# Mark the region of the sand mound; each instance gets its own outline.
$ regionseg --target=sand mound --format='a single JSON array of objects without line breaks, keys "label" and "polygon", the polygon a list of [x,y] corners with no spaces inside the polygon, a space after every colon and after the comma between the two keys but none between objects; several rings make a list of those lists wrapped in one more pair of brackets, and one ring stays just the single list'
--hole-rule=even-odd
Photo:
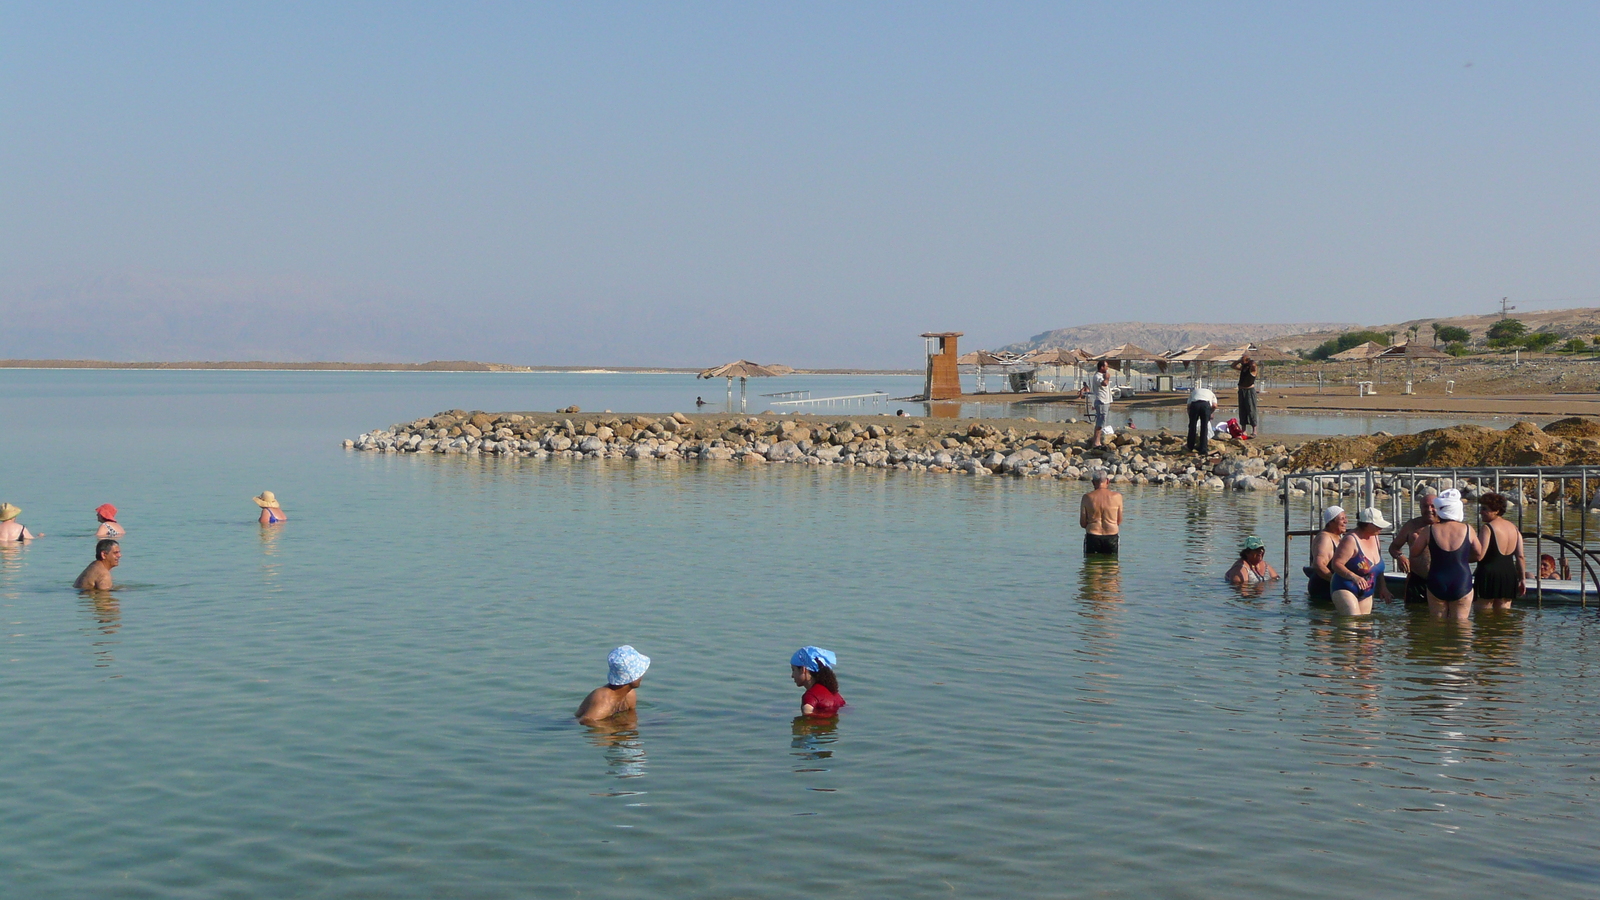
[{"label": "sand mound", "polygon": [[1600,422],[1594,419],[1579,417],[1571,417],[1556,421],[1544,426],[1543,431],[1547,434],[1571,440],[1579,440],[1587,438],[1600,440]]},{"label": "sand mound", "polygon": [[1555,435],[1527,422],[1517,422],[1502,432],[1472,424],[1425,431],[1418,434],[1389,437],[1362,436],[1333,438],[1311,442],[1298,449],[1291,464],[1300,469],[1333,469],[1346,462],[1359,466],[1545,466],[1600,464],[1600,423],[1577,418],[1551,424],[1562,428]]}]

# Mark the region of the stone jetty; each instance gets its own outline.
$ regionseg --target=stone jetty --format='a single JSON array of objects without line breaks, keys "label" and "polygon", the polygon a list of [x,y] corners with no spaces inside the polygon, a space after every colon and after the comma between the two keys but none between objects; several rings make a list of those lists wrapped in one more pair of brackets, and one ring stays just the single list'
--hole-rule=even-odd
[{"label": "stone jetty", "polygon": [[955,474],[1087,480],[1093,469],[1105,468],[1116,483],[1153,484],[1221,490],[1275,490],[1291,462],[1291,447],[1282,442],[1213,440],[1211,459],[1187,452],[1184,437],[1164,429],[1154,432],[1122,431],[1104,448],[1088,448],[1089,426],[1075,423],[1041,423],[1031,420],[959,420],[881,416],[844,419],[804,415],[651,415],[499,413],[451,410],[344,441],[346,449],[371,452],[458,454],[512,458],[583,460],[629,459],[714,461],[744,465],[786,464],[861,467]]}]

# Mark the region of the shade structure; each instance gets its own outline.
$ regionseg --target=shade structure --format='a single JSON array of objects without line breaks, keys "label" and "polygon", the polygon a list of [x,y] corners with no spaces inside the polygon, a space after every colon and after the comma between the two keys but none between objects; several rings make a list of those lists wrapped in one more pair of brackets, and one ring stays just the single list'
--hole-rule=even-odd
[{"label": "shade structure", "polygon": [[1247,355],[1257,362],[1276,362],[1299,361],[1299,357],[1270,347],[1265,347],[1253,344],[1248,344],[1220,350],[1207,357],[1208,361],[1231,363],[1237,361]]},{"label": "shade structure", "polygon": [[705,370],[699,373],[696,377],[707,379],[719,377],[729,378],[734,377],[746,378],[751,377],[775,377],[780,374],[771,367],[765,366],[742,359],[727,363]]},{"label": "shade structure", "polygon": [[1409,341],[1386,348],[1377,358],[1381,360],[1396,359],[1449,359],[1453,357],[1428,345]]},{"label": "shade structure", "polygon": [[1123,361],[1130,362],[1153,361],[1166,361],[1166,357],[1130,343],[1126,343],[1090,358],[1095,361]]},{"label": "shade structure", "polygon": [[777,377],[795,370],[786,366],[765,366],[742,359],[731,362],[702,371],[696,377],[707,379],[721,377],[728,379],[728,407],[732,407],[732,380],[736,377],[740,379],[741,388],[740,395],[740,410],[746,407],[746,382],[749,377]]},{"label": "shade structure", "polygon": [[1390,348],[1372,341],[1368,341],[1329,357],[1329,361],[1366,361],[1376,359]]},{"label": "shade structure", "polygon": [[1060,366],[1077,365],[1092,358],[1090,353],[1082,349],[1051,348],[1032,351],[1024,355],[1021,359],[1042,366]]}]

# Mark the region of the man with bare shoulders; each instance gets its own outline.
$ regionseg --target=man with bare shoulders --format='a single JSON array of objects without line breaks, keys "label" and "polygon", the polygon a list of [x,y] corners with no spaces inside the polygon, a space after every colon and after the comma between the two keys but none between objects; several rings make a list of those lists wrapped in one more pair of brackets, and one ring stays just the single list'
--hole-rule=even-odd
[{"label": "man with bare shoulders", "polygon": [[1095,469],[1091,475],[1092,490],[1083,496],[1080,505],[1080,525],[1085,529],[1084,554],[1096,554],[1117,555],[1119,548],[1119,533],[1123,518],[1123,496],[1108,487],[1108,475],[1104,469]]},{"label": "man with bare shoulders", "polygon": [[74,582],[74,587],[82,591],[108,591],[114,588],[111,570],[120,564],[121,550],[118,541],[110,539],[103,539],[96,544],[96,559],[87,566]]},{"label": "man with bare shoulders", "polygon": [[1347,528],[1347,517],[1342,507],[1331,506],[1324,510],[1324,528],[1311,538],[1310,565],[1305,568],[1310,592],[1314,597],[1331,598],[1331,572],[1330,567],[1336,549]]},{"label": "man with bare shoulders", "polygon": [[1440,522],[1433,500],[1438,496],[1437,488],[1427,487],[1420,493],[1421,514],[1403,523],[1397,530],[1389,548],[1389,554],[1395,561],[1398,571],[1407,572],[1405,603],[1425,604],[1429,557],[1425,546],[1420,555],[1414,557],[1408,552],[1413,537],[1424,528]]},{"label": "man with bare shoulders", "polygon": [[575,717],[584,724],[592,724],[635,710],[637,702],[637,691],[651,660],[627,644],[612,650],[608,657],[608,684],[591,691],[576,710]]}]

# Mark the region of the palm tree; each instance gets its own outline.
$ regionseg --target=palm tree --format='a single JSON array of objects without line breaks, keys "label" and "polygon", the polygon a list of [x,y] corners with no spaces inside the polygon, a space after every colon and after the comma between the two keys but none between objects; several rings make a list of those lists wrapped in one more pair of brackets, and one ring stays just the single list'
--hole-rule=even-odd
[{"label": "palm tree", "polygon": [[1439,333],[1442,327],[1439,322],[1436,321],[1430,324],[1433,334],[1433,345],[1436,349],[1439,339]]}]

